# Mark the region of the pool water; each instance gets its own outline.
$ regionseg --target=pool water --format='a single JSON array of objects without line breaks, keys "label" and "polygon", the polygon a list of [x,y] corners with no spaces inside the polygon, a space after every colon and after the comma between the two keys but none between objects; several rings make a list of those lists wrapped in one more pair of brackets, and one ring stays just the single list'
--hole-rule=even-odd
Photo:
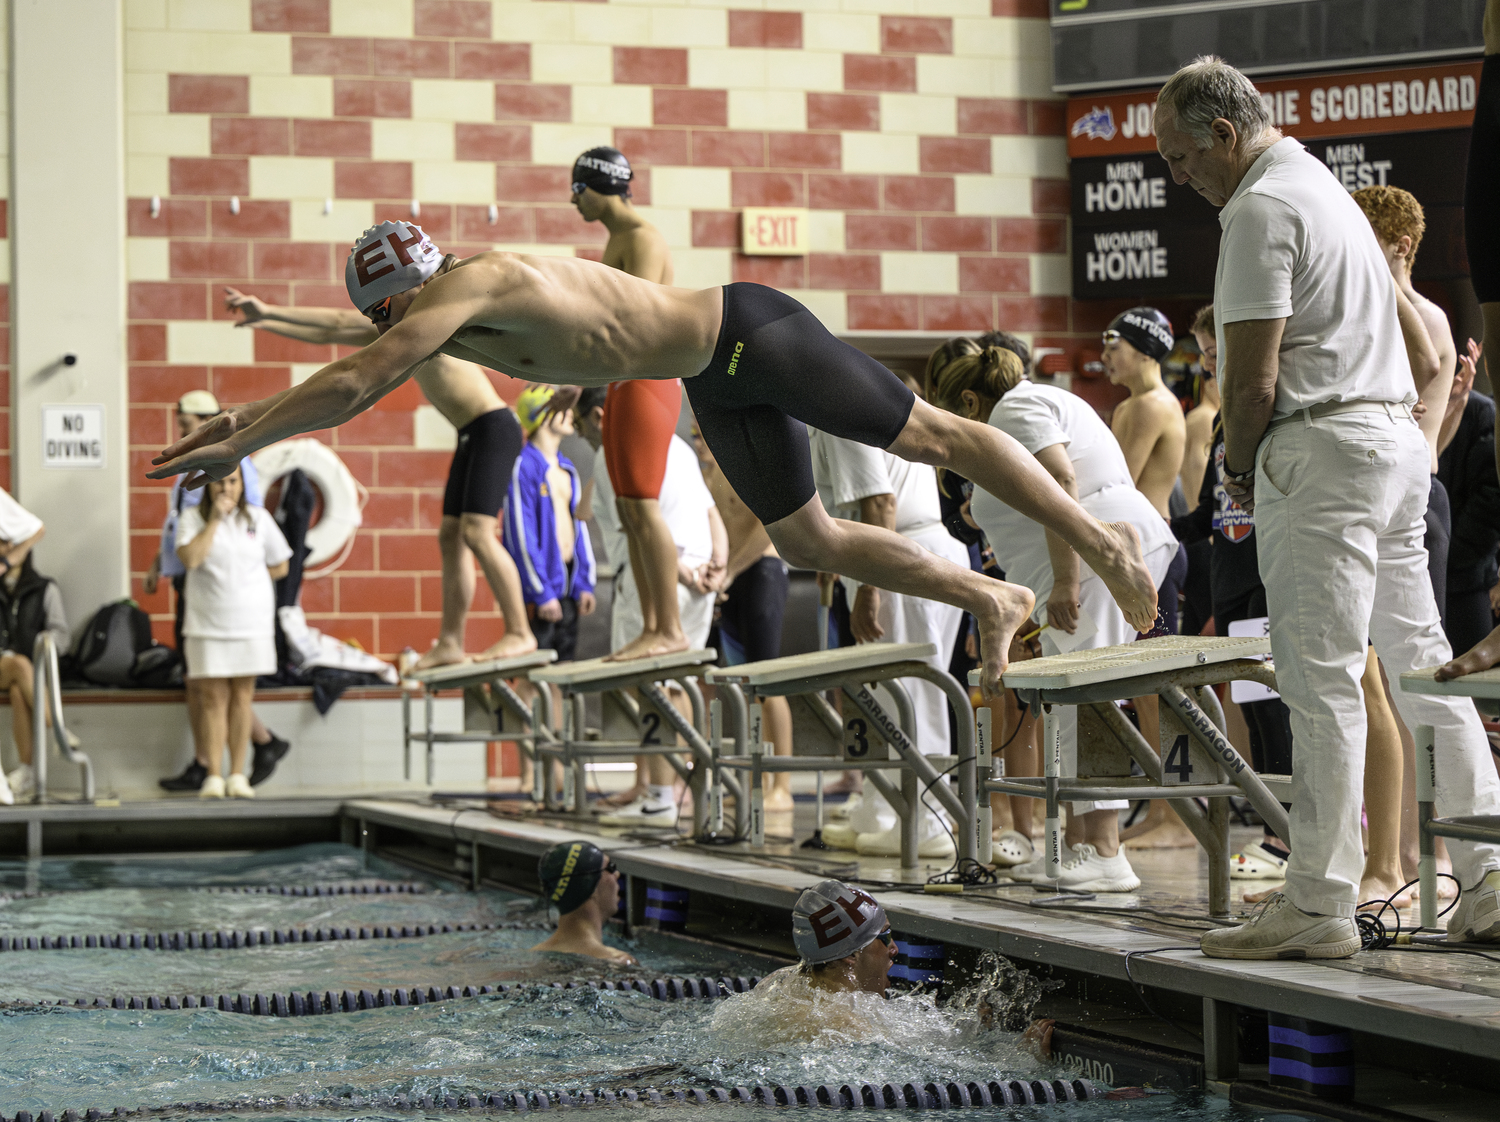
[{"label": "pool water", "polygon": [[[938,1008],[929,994],[857,999],[850,1008],[865,1019],[789,1027],[763,991],[719,1000],[658,1001],[639,993],[523,985],[506,993],[344,1014],[279,1019],[202,1009],[175,1011],[88,1010],[48,1003],[95,995],[266,992],[639,977],[763,974],[773,961],[659,934],[624,943],[643,963],[627,972],[584,958],[530,952],[542,931],[506,929],[399,939],[188,951],[84,949],[0,953],[0,1113],[179,1106],[174,1118],[410,1118],[434,1112],[396,1112],[388,1105],[395,1095],[414,1100],[546,1089],[653,1088],[1064,1077],[1066,1072],[1032,1058],[1013,1035],[986,1028],[971,1002]],[[0,934],[352,925],[513,921],[534,913],[530,899],[502,892],[463,893],[342,847],[322,846],[249,857],[155,861],[49,861],[0,865],[0,899]],[[1129,1102],[1096,1102],[1035,1109],[1098,1120],[1244,1122],[1267,1116],[1201,1097],[1170,1095]],[[373,879],[423,882],[423,893],[380,896],[289,897],[200,891],[205,886],[327,883]],[[765,1107],[676,1107],[668,1112],[683,1120]],[[974,1110],[931,1112],[975,1119]]]}]

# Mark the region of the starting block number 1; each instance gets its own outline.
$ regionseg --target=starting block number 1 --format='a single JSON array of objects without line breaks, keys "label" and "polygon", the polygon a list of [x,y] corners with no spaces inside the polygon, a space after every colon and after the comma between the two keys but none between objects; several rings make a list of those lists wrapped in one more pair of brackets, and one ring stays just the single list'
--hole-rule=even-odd
[{"label": "starting block number 1", "polygon": [[1176,737],[1171,748],[1162,762],[1163,786],[1187,785],[1194,782],[1194,770],[1188,736],[1184,734]]}]

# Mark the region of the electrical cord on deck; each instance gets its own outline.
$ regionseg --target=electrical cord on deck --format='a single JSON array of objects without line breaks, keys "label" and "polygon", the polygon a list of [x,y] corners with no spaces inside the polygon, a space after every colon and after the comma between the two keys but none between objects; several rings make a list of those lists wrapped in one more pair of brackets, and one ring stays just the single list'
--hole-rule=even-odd
[{"label": "electrical cord on deck", "polygon": [[1124,957],[1124,965],[1127,982],[1132,986],[1143,1006],[1151,1015],[1192,1038],[1202,1040],[1202,1035],[1184,1027],[1155,1009],[1146,995],[1144,986],[1133,978],[1131,967],[1131,961],[1134,956],[1174,951],[1199,950],[1197,945],[1164,947],[1127,951]]},{"label": "electrical cord on deck", "polygon": [[[1379,905],[1374,912],[1356,911],[1355,922],[1361,938],[1362,949],[1369,950],[1391,949],[1401,938],[1403,927],[1399,910],[1394,903],[1394,899],[1409,888],[1420,883],[1419,878],[1405,883],[1387,898],[1380,898],[1360,903],[1358,909]],[[1438,919],[1446,915],[1456,907],[1459,898],[1456,894],[1452,901],[1438,914]],[[1437,876],[1452,880],[1462,894],[1462,885],[1453,875],[1440,872]],[[1388,928],[1382,917],[1388,910],[1394,918],[1394,929]],[[1420,926],[1407,932],[1408,941],[1425,929]],[[1428,944],[1440,948],[1442,944]]]}]

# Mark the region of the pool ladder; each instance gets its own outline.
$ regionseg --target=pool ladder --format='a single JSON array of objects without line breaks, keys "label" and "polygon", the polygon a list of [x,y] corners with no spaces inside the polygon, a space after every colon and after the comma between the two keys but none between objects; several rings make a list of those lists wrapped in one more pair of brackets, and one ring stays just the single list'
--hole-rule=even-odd
[{"label": "pool ladder", "polygon": [[33,714],[33,766],[35,781],[35,803],[47,802],[47,770],[48,756],[46,740],[49,726],[44,714],[50,713],[52,734],[60,752],[66,760],[79,766],[81,773],[82,803],[92,803],[95,798],[95,782],[92,764],[89,756],[79,750],[79,739],[67,729],[63,713],[57,652],[51,633],[43,630],[38,636],[33,648],[34,708],[42,711]]}]

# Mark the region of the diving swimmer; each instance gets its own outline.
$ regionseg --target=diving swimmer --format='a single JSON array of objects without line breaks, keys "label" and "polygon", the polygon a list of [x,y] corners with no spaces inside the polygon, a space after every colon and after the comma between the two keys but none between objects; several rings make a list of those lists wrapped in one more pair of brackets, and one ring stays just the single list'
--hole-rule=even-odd
[{"label": "diving swimmer", "polygon": [[[463,260],[438,276],[443,254],[413,226],[371,228],[355,245],[345,267],[350,299],[376,326],[382,337],[278,395],[228,410],[154,459],[153,479],[189,472],[188,487],[226,476],[246,454],[288,437],[341,424],[404,383],[422,363],[439,352],[531,381],[571,387],[649,378],[684,378],[701,432],[730,484],[763,523],[783,559],[794,566],[834,572],[899,593],[927,596],[968,610],[980,624],[985,695],[998,690],[1010,637],[1035,607],[1031,591],[965,570],[882,528],[831,519],[816,497],[805,425],[882,448],[908,460],[951,468],[1065,540],[1104,582],[1133,626],[1147,630],[1156,618],[1156,591],[1132,526],[1103,523],[1086,513],[1016,441],[996,429],[930,408],[887,368],[831,335],[807,308],[775,289],[745,282],[695,291],[658,285],[585,259],[485,252]],[[572,405],[567,391],[557,394],[558,408]]]}]

